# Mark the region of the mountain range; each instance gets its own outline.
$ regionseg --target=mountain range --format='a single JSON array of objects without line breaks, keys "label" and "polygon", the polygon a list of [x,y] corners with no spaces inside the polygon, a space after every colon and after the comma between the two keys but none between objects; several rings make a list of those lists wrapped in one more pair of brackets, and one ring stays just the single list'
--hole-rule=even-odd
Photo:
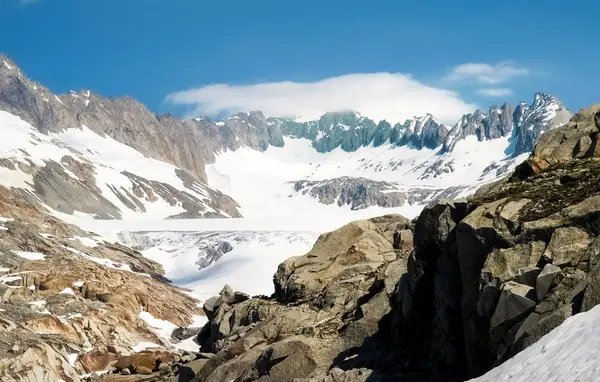
[{"label": "mountain range", "polygon": [[[328,160],[331,171],[324,172],[323,155],[306,164],[311,168],[279,183],[280,193],[300,194],[321,203],[362,209],[374,206],[383,207],[421,206],[443,196],[459,196],[473,191],[476,186],[505,174],[517,164],[520,155],[530,152],[541,134],[566,122],[572,115],[554,96],[536,92],[532,104],[492,106],[486,112],[478,111],[465,115],[453,126],[442,125],[433,115],[417,117],[393,125],[387,121],[376,122],[353,111],[331,112],[314,121],[300,122],[285,118],[267,118],[260,112],[238,113],[217,122],[205,117],[183,120],[167,114],[155,115],[142,104],[129,97],[105,98],[87,90],[58,95],[28,77],[7,56],[0,56],[0,116],[12,143],[0,148],[0,165],[4,174],[2,184],[19,188],[27,200],[65,214],[81,213],[97,218],[116,219],[132,216],[151,218],[200,218],[245,216],[237,198],[207,176],[206,167],[214,164],[219,169],[219,158],[244,148],[260,152],[301,151],[304,158],[311,155],[306,145],[301,148],[293,140],[307,140],[316,153],[335,153],[340,171]],[[491,151],[493,155],[480,158],[473,157],[473,151]],[[223,174],[232,179],[237,174]],[[121,153],[117,162],[114,152]]]}]

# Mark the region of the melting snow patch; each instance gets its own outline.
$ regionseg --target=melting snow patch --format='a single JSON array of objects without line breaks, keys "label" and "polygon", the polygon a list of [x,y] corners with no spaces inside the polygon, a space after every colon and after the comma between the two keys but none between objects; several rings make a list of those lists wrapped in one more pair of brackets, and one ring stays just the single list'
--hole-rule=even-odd
[{"label": "melting snow patch", "polygon": [[149,348],[155,348],[153,347],[159,348],[163,347],[159,345],[151,342],[140,342],[132,348],[132,351],[135,353],[142,351]]},{"label": "melting snow patch", "polygon": [[8,228],[5,227],[0,225],[0,231],[8,231]]},{"label": "melting snow patch", "polygon": [[52,238],[53,236],[53,235],[45,233],[39,233],[40,236],[44,238]]},{"label": "melting snow patch", "polygon": [[0,283],[6,283],[18,280],[22,279],[21,278],[20,276],[7,276],[9,275],[1,277],[0,278]]},{"label": "melting snow patch", "polygon": [[45,259],[45,255],[41,253],[37,252],[16,251],[15,251],[11,251],[21,257],[30,260],[43,260]]},{"label": "melting snow patch", "polygon": [[81,288],[83,286],[84,282],[82,281],[76,281],[78,282],[74,282],[72,285],[76,287]]},{"label": "melting snow patch", "polygon": [[[90,248],[93,248],[98,246],[98,242],[92,238],[79,236],[75,236],[74,239],[75,239],[81,243],[83,245]],[[73,239],[68,239],[71,240]]]},{"label": "melting snow patch", "polygon": [[14,69],[13,68],[11,65],[10,66],[6,60],[3,60],[4,63],[6,67],[10,70]]},{"label": "melting snow patch", "polygon": [[173,331],[178,327],[171,322],[155,318],[149,312],[143,311],[139,313],[139,317],[144,321],[151,327],[157,330],[158,334],[165,339],[168,339]]},{"label": "melting snow patch", "polygon": [[42,308],[46,305],[46,301],[44,300],[37,300],[39,301],[34,301],[28,302],[26,303],[32,306],[32,308],[42,309],[40,308]]},{"label": "melting snow patch", "polygon": [[78,357],[78,354],[76,353],[71,353],[73,354],[68,354],[67,358],[70,365],[73,367],[75,366],[75,363]]},{"label": "melting snow patch", "polygon": [[14,221],[14,219],[10,218],[0,217],[0,222],[3,223]]},{"label": "melting snow patch", "polygon": [[60,294],[69,294],[74,295],[74,293],[72,289],[70,288],[66,288],[59,293]]},{"label": "melting snow patch", "polygon": [[35,285],[31,285],[27,288],[30,290],[35,291],[36,288]]}]

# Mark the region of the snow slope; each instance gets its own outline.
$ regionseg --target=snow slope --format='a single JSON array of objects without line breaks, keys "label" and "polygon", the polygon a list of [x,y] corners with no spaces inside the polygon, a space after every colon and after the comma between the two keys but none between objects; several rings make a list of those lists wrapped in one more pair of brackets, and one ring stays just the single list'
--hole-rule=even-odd
[{"label": "snow slope", "polygon": [[[279,264],[289,257],[302,255],[309,251],[318,237],[318,233],[313,232],[257,231],[191,232],[158,231],[156,232],[124,232],[119,235],[122,243],[141,250],[145,256],[162,264],[165,270],[165,274],[174,284],[193,290],[192,295],[202,301],[219,293],[225,284],[229,284],[235,289],[254,295],[262,294],[269,295],[274,292],[272,278]],[[204,261],[207,256],[207,248],[214,248],[225,242],[232,248],[220,258],[205,267]]]},{"label": "snow slope", "polygon": [[[318,219],[331,219],[348,221],[390,213],[399,213],[413,218],[436,194],[412,204],[407,204],[397,208],[386,208],[372,207],[365,211],[350,211],[348,206],[324,205],[309,196],[295,192],[290,182],[301,180],[313,180],[320,181],[345,176],[366,178],[397,183],[398,191],[409,193],[419,190],[443,190],[449,187],[463,187],[462,196],[469,195],[482,184],[495,180],[522,161],[526,155],[513,158],[506,154],[511,142],[506,137],[480,142],[473,136],[458,142],[453,151],[440,155],[438,150],[423,149],[419,150],[407,146],[395,147],[391,145],[362,147],[355,152],[348,153],[339,148],[329,153],[319,153],[313,149],[309,140],[284,137],[285,147],[270,147],[263,153],[247,148],[221,153],[214,164],[207,166],[209,185],[233,197],[241,206],[241,212],[246,218],[307,219],[307,226]],[[504,171],[499,174],[494,169],[503,167]]]},{"label": "snow slope", "polygon": [[481,377],[471,380],[481,382],[497,382],[501,381],[522,382],[542,381],[547,382],[598,381],[600,373],[600,318],[600,306],[596,306],[590,311],[573,316],[564,321],[561,325],[532,345],[512,358]]},{"label": "snow slope", "polygon": [[[4,162],[0,167],[0,185],[23,189],[38,199],[38,195],[34,191],[34,175],[51,161],[59,164],[62,170],[76,182],[92,192],[86,179],[81,179],[66,166],[63,158],[72,157],[82,166],[91,165],[94,183],[100,190],[101,195],[119,209],[122,219],[162,219],[185,211],[180,202],[173,205],[157,192],[153,195],[156,199],[141,196],[135,197],[134,182],[124,173],[130,173],[149,181],[163,182],[204,202],[204,207],[207,212],[217,212],[225,216],[230,216],[222,211],[216,211],[209,205],[208,187],[186,188],[176,172],[177,168],[169,164],[146,157],[139,152],[106,136],[101,137],[83,125],[80,129],[68,129],[61,133],[46,135],[41,133],[22,119],[7,112],[0,110],[0,127],[3,137],[0,141],[0,157]],[[141,211],[138,207],[134,210],[123,201],[124,194],[133,204],[142,203],[146,211]],[[114,192],[119,189],[119,196]]]}]

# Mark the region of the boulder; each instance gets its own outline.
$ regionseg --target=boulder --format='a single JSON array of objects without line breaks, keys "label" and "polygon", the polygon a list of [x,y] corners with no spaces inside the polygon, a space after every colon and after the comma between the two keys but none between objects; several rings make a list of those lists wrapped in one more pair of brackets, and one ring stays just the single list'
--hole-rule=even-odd
[{"label": "boulder", "polygon": [[207,359],[198,359],[185,364],[179,369],[179,373],[177,377],[173,378],[171,382],[190,382],[208,361]]},{"label": "boulder", "polygon": [[556,229],[553,234],[549,244],[544,253],[544,258],[548,261],[557,266],[564,266],[568,265],[575,266],[584,260],[584,255],[592,240],[587,232],[577,227],[562,227]]},{"label": "boulder", "polygon": [[[348,279],[357,276],[356,282],[360,283],[361,277],[364,281],[364,275],[372,273],[382,264],[397,259],[391,240],[391,230],[388,235],[385,229],[390,229],[391,223],[404,222],[405,218],[398,215],[389,215],[381,218],[352,222],[335,231],[321,235],[309,253],[304,256],[290,258],[279,266],[274,277],[275,289],[275,297],[282,301],[291,301],[305,299],[314,297],[326,288],[329,280]],[[330,288],[330,300],[335,298],[334,294],[342,299],[356,287],[352,282],[343,283],[336,283],[335,288]]]},{"label": "boulder", "polygon": [[242,302],[247,300],[250,299],[250,295],[247,294],[242,292],[236,291],[233,296],[233,302],[236,303]]},{"label": "boulder", "polygon": [[494,313],[490,321],[492,331],[502,325],[508,325],[523,317],[534,309],[536,304],[534,288],[513,282],[507,282],[503,287]]},{"label": "boulder", "polygon": [[198,334],[201,330],[201,328],[197,327],[178,327],[171,333],[171,337],[176,340],[181,341],[192,337],[198,335]]},{"label": "boulder", "polygon": [[291,382],[298,378],[304,378],[310,376],[317,368],[317,362],[313,356],[312,346],[317,345],[300,338],[290,338],[285,340],[277,342],[263,350],[253,367],[242,375],[239,380],[273,382]]},{"label": "boulder", "polygon": [[537,265],[544,251],[545,246],[544,242],[537,241],[525,244],[518,244],[510,248],[495,249],[489,254],[483,267],[482,272],[490,272],[494,277],[498,277],[502,282],[510,280],[521,275]]},{"label": "boulder", "polygon": [[84,368],[88,373],[105,370],[110,366],[115,363],[119,357],[118,354],[111,352],[106,348],[103,348],[95,350],[86,353],[80,357],[80,361]]},{"label": "boulder", "polygon": [[211,320],[214,314],[215,308],[216,310],[216,305],[220,297],[214,296],[205,301],[203,305],[203,310],[209,320]]},{"label": "boulder", "polygon": [[537,300],[540,301],[546,296],[553,282],[557,275],[561,272],[561,268],[555,265],[551,264],[547,264],[542,270],[540,274],[537,276],[535,288],[536,288],[536,292]]}]

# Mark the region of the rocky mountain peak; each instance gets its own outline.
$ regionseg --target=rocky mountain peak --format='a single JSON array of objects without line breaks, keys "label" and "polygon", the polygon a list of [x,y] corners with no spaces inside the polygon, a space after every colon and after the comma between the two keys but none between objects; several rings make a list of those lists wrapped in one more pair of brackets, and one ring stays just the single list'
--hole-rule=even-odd
[{"label": "rocky mountain peak", "polygon": [[488,140],[505,137],[515,140],[516,144],[513,155],[517,155],[531,151],[536,141],[543,132],[566,123],[572,114],[560,102],[556,97],[540,92],[536,92],[532,103],[520,102],[516,108],[506,102],[502,106],[494,105],[490,106],[487,113],[477,110],[473,113],[464,115],[450,132],[444,144],[444,150],[451,152],[458,142],[469,136],[476,136],[479,141]]}]

